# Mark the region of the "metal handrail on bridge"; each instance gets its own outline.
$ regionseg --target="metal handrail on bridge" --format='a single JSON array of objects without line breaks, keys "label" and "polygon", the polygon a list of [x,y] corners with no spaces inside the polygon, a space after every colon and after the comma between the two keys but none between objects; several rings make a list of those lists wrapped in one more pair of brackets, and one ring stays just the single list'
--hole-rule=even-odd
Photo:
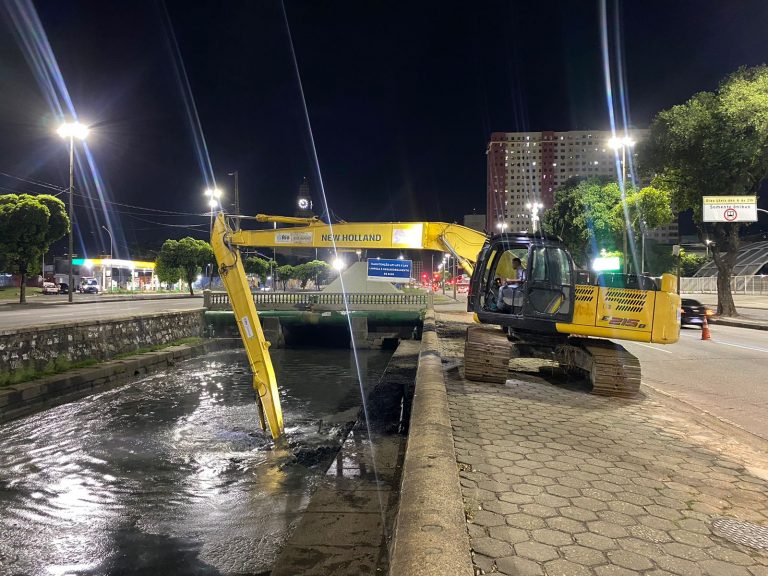
[{"label": "metal handrail on bridge", "polygon": [[[254,304],[259,308],[263,309],[272,306],[294,306],[303,307],[320,306],[328,308],[335,307],[342,309],[345,305],[358,307],[366,306],[426,307],[427,301],[427,293],[408,294],[404,293],[348,293],[316,292],[254,292],[253,296]],[[227,292],[204,291],[204,304],[207,310],[230,310],[230,304]]]}]

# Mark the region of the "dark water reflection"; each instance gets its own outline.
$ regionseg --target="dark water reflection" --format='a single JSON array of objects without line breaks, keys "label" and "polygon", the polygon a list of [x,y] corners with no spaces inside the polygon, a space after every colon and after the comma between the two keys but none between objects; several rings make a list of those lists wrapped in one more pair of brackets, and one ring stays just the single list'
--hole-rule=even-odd
[{"label": "dark water reflection", "polygon": [[[311,492],[330,461],[348,422],[354,420],[361,403],[352,354],[347,350],[278,350],[272,355],[280,383],[289,449],[277,449],[259,428],[250,380],[242,351],[225,351],[194,359],[131,384],[0,426],[0,574],[257,574],[268,571],[280,547],[307,504]],[[366,386],[373,386],[384,370],[390,354],[364,351],[358,353]]]}]

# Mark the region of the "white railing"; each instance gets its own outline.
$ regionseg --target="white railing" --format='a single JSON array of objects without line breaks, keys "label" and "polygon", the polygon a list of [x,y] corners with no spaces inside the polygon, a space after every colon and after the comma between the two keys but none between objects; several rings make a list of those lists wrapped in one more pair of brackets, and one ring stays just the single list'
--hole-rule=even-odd
[{"label": "white railing", "polygon": [[[427,293],[413,293],[409,294],[397,293],[348,293],[296,292],[257,292],[252,295],[257,308],[269,309],[273,306],[303,306],[310,307],[314,306],[335,307],[339,309],[344,309],[346,299],[346,306],[402,307],[425,307],[427,303]],[[227,292],[218,292],[204,291],[204,306],[210,310],[230,310],[229,298]]]},{"label": "white railing", "polygon": [[[735,294],[768,294],[768,276],[735,276],[731,278],[731,291]],[[682,277],[680,281],[681,293],[717,293],[717,277]]]}]

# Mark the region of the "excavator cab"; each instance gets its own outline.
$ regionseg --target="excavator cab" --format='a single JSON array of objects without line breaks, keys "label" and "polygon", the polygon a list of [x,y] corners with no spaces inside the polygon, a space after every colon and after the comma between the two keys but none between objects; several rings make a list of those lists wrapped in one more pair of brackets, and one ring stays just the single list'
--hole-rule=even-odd
[{"label": "excavator cab", "polygon": [[467,311],[474,312],[481,323],[499,325],[517,332],[557,334],[555,323],[570,323],[573,318],[575,292],[574,265],[571,256],[559,241],[543,237],[524,234],[504,234],[488,239],[480,253],[471,280]]}]

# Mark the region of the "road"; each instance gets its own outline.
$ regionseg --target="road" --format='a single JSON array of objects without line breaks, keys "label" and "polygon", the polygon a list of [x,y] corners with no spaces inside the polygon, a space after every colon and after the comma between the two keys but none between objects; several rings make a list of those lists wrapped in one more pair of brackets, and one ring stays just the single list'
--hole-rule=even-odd
[{"label": "road", "polygon": [[26,327],[69,322],[80,322],[125,317],[141,314],[198,309],[202,308],[203,302],[202,298],[166,298],[150,300],[146,299],[127,301],[113,301],[105,300],[94,302],[69,304],[65,302],[49,304],[31,304],[27,306],[5,305],[0,307],[0,330],[16,329]]},{"label": "road", "polygon": [[768,440],[768,378],[768,332],[725,326],[711,326],[711,340],[701,341],[701,330],[694,328],[682,328],[679,343],[672,345],[643,344],[621,341],[623,345],[640,359],[643,382],[679,398],[714,415],[734,423],[752,433]]}]

